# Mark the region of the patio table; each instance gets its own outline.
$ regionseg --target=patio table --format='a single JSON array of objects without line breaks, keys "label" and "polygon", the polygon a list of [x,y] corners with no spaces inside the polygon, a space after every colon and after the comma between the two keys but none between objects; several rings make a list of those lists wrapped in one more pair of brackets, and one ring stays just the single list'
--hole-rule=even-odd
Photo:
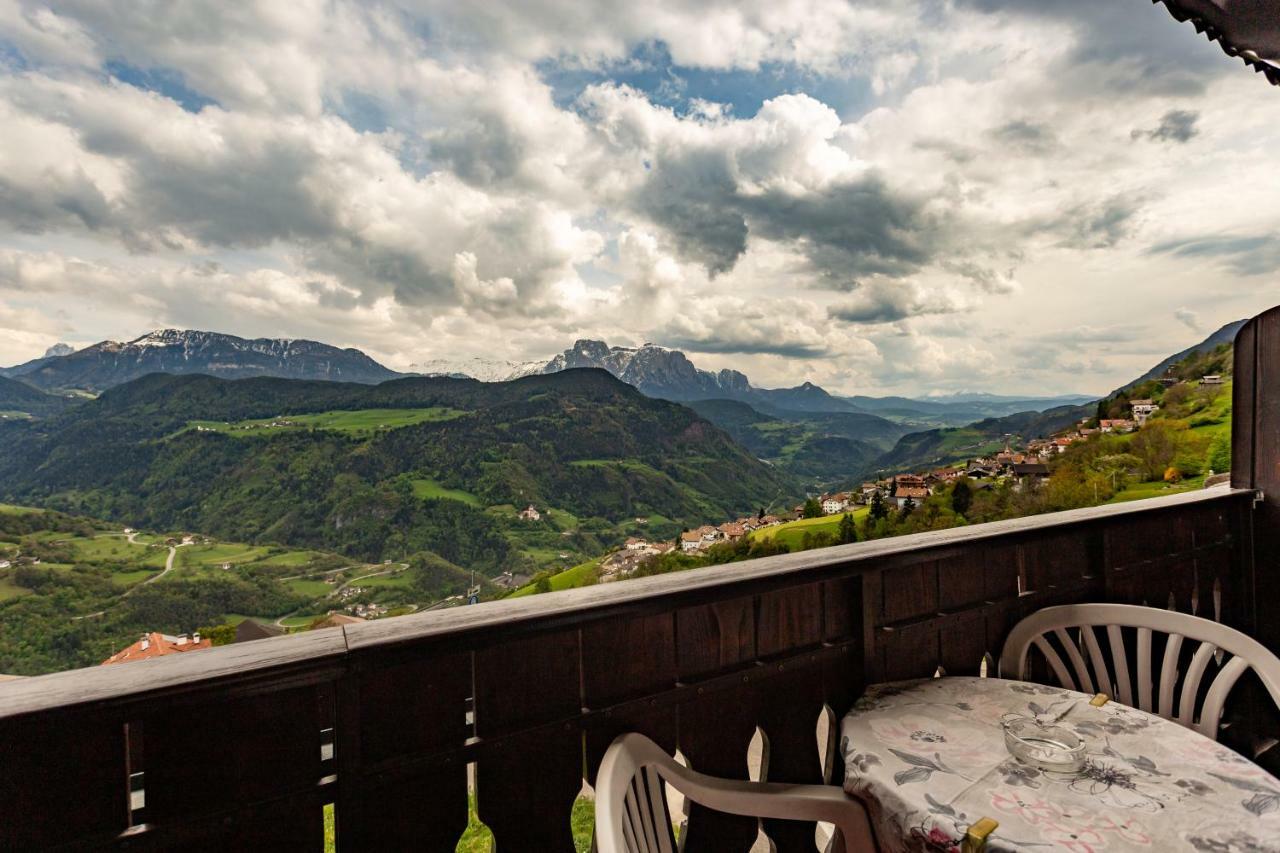
[{"label": "patio table", "polygon": [[[1000,824],[987,839],[988,851],[1219,851],[1223,853],[1280,851],[1280,781],[1237,753],[1178,724],[1113,701],[1096,708],[1085,694],[1049,686],[992,678],[947,677],[871,687],[842,721],[840,744],[846,767],[845,789],[867,803],[882,851],[958,851],[969,826],[985,817]],[[1072,729],[1086,743],[1085,769],[1075,774],[1042,771],[1016,761],[1006,749],[1000,718],[1013,712]]]}]

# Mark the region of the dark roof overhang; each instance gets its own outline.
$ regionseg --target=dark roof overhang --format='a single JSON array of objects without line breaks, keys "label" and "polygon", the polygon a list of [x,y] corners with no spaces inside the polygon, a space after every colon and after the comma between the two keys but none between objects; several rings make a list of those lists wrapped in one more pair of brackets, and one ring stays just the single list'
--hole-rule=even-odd
[{"label": "dark roof overhang", "polygon": [[1218,44],[1228,56],[1238,57],[1256,72],[1264,75],[1273,84],[1280,85],[1280,0],[1152,0],[1153,4],[1162,2],[1177,20],[1191,23],[1196,29]]}]

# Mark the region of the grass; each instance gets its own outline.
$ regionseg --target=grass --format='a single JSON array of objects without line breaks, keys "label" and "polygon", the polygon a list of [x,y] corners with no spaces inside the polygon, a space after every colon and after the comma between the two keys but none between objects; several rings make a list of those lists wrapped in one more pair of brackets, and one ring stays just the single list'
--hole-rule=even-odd
[{"label": "grass", "polygon": [[75,550],[76,559],[85,562],[128,561],[141,561],[148,565],[163,566],[167,558],[167,550],[150,548],[146,545],[129,543],[123,536],[107,535],[87,539],[74,537],[66,540]]},{"label": "grass", "polygon": [[413,579],[408,571],[400,571],[395,574],[374,576],[355,581],[353,585],[365,587],[409,587]]},{"label": "grass", "polygon": [[312,614],[308,615],[298,615],[287,617],[281,620],[280,624],[287,628],[296,628],[305,627],[309,625],[317,619],[321,618],[325,614]]},{"label": "grass", "polygon": [[321,580],[305,579],[294,579],[284,582],[296,594],[314,598],[328,595],[335,587]]},{"label": "grass", "polygon": [[1187,478],[1176,484],[1171,484],[1160,481],[1155,481],[1132,484],[1112,497],[1106,503],[1113,504],[1198,490],[1203,488],[1204,477]]},{"label": "grass", "polygon": [[221,544],[185,546],[179,549],[177,561],[180,565],[187,567],[219,567],[224,563],[236,564],[254,562],[268,555],[270,550],[264,546],[253,546],[237,543],[219,543]]},{"label": "grass", "polygon": [[24,515],[41,512],[42,510],[35,508],[10,504],[0,503],[0,513],[14,515]]},{"label": "grass", "polygon": [[435,480],[428,478],[421,478],[410,481],[414,496],[423,499],[445,499],[459,501],[469,505],[479,507],[481,503],[478,497],[468,491],[447,488]]},{"label": "grass", "polygon": [[[475,793],[469,793],[468,824],[456,848],[457,853],[489,853],[493,848],[493,837],[490,829],[480,821],[477,810]],[[594,799],[579,796],[574,802],[570,817],[570,823],[574,844],[575,853],[587,853],[591,850],[594,831]],[[331,851],[335,848],[326,846],[326,851]]]},{"label": "grass", "polygon": [[[603,558],[596,558],[551,576],[550,581],[552,591],[559,591],[579,587],[592,575],[601,562]],[[534,594],[534,586],[530,584],[514,592],[511,597],[521,597]]]},{"label": "grass", "polygon": [[466,412],[444,407],[427,407],[429,408],[338,410],[318,413],[239,421],[234,423],[199,420],[192,420],[182,432],[195,430],[225,433],[240,437],[268,434],[293,429],[318,429],[358,435],[367,435],[426,422],[440,422],[463,416]]},{"label": "grass", "polygon": [[124,587],[130,587],[142,582],[157,573],[154,569],[141,569],[128,572],[117,572],[112,574],[111,579],[114,584]]},{"label": "grass", "polygon": [[0,578],[0,602],[31,593],[31,590],[18,585],[7,578]]},{"label": "grass", "polygon": [[289,551],[270,555],[259,561],[259,565],[299,567],[307,565],[325,555],[321,552],[305,550]]},{"label": "grass", "polygon": [[[805,534],[827,533],[833,536],[837,535],[842,513],[810,519],[801,519],[756,531],[750,534],[750,538],[761,541],[772,540],[786,545],[794,551],[800,548]],[[864,506],[851,511],[855,521],[861,521],[869,512],[869,507]]]}]

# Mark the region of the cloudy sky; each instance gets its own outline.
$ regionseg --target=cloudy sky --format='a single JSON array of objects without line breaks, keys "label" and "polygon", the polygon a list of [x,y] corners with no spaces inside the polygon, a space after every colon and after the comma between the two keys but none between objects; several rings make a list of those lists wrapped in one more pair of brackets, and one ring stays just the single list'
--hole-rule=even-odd
[{"label": "cloudy sky", "polygon": [[253,336],[307,337],[361,348],[395,368],[438,358],[544,359],[580,337],[681,347],[705,367],[735,366],[766,387],[812,380],[838,392],[1103,392],[1221,325],[1280,302],[1280,92],[1147,0],[773,0],[634,2],[527,0],[359,2],[0,1],[0,365],[37,356],[59,339],[82,345],[176,325]]}]

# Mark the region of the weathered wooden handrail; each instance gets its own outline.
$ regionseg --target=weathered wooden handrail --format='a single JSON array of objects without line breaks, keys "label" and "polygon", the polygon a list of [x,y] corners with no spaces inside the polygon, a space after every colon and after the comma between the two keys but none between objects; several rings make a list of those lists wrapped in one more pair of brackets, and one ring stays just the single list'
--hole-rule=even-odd
[{"label": "weathered wooden handrail", "polygon": [[[759,728],[767,736],[770,779],[813,783],[840,771],[817,752],[813,729],[824,706],[844,710],[868,681],[975,671],[1021,615],[1048,604],[1079,600],[1143,601],[1209,613],[1217,589],[1225,622],[1252,628],[1251,490],[1224,488],[850,545],[224,647],[192,655],[27,679],[0,687],[0,742],[7,758],[0,774],[0,847],[211,844],[316,845],[322,804],[336,801],[341,845],[451,850],[466,823],[466,764],[476,763],[480,813],[505,849],[569,849],[568,814],[585,775],[590,782],[605,747],[619,731],[640,730],[710,773],[744,777],[746,744]],[[746,848],[757,832],[752,822],[694,809],[686,849]],[[766,830],[781,850],[804,849],[812,829],[769,821]],[[128,809],[129,777],[145,779],[146,808]],[[193,779],[208,780],[200,796],[187,791]],[[336,741],[336,758],[321,751],[326,741]],[[68,790],[81,808],[67,815]]]},{"label": "weathered wooden handrail", "polygon": [[80,669],[11,682],[0,688],[0,719],[55,709],[159,697],[207,682],[246,680],[268,671],[284,679],[290,666],[340,665],[348,652],[412,643],[437,642],[442,648],[465,647],[497,639],[503,641],[614,618],[649,615],[726,598],[768,592],[806,583],[844,578],[906,562],[945,558],[949,549],[968,549],[983,542],[1010,537],[1027,537],[1095,522],[1132,518],[1183,507],[1254,497],[1252,489],[1219,488],[838,546],[564,591],[555,595],[531,596],[411,615],[220,647],[203,654],[155,658],[140,665]]}]

